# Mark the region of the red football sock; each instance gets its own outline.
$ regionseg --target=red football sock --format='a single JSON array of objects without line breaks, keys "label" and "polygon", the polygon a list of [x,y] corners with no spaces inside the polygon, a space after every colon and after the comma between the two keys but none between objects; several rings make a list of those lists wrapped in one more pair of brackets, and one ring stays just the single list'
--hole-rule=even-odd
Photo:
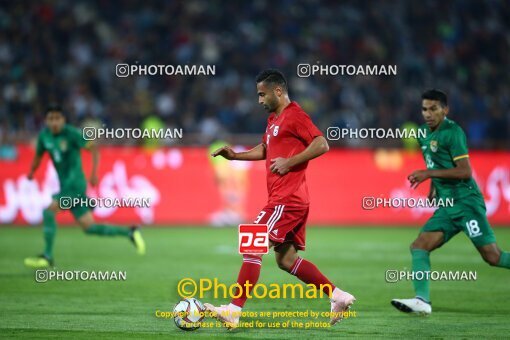
[{"label": "red football sock", "polygon": [[[261,266],[261,257],[252,255],[243,255],[243,263],[240,270],[238,277],[237,282],[242,288],[240,297],[232,299],[231,303],[239,307],[243,307],[247,299],[247,292],[251,291],[253,287],[257,282],[260,274]],[[245,290],[244,286],[247,281],[252,285],[249,289]],[[239,287],[236,291],[235,296],[239,296]]]},{"label": "red football sock", "polygon": [[291,268],[290,273],[294,275],[307,284],[312,284],[318,289],[320,289],[322,284],[322,291],[329,296],[333,291],[336,287],[329,281],[327,277],[322,274],[314,264],[302,258],[298,257],[298,258]]}]

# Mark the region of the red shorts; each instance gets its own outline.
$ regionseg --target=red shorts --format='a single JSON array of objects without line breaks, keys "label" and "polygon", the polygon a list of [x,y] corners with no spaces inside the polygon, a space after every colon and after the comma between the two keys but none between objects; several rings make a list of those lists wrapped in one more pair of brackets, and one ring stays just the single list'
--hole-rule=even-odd
[{"label": "red shorts", "polygon": [[286,207],[285,205],[277,205],[271,204],[264,207],[257,217],[254,222],[256,224],[268,224],[269,239],[275,243],[279,244],[287,242],[293,242],[298,250],[305,250],[306,221],[308,216],[309,208]]}]

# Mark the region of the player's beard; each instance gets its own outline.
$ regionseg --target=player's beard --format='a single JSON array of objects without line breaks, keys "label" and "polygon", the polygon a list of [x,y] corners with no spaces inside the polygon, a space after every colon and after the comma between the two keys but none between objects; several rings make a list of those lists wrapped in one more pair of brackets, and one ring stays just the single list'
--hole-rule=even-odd
[{"label": "player's beard", "polygon": [[265,110],[269,113],[275,112],[278,105],[277,105],[278,103],[276,99],[277,98],[273,98],[273,99],[269,101],[265,104],[263,106]]}]

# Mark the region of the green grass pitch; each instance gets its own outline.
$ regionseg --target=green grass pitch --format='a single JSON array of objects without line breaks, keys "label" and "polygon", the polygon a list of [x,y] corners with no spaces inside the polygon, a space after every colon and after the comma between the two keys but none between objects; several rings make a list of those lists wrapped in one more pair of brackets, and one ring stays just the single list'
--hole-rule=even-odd
[{"label": "green grass pitch", "polygon": [[[66,337],[91,339],[176,337],[201,339],[215,337],[230,339],[239,338],[275,339],[294,338],[416,338],[421,337],[448,338],[500,338],[508,336],[510,271],[491,267],[484,263],[465,235],[459,235],[431,256],[433,270],[469,270],[477,272],[477,282],[432,282],[433,315],[426,317],[411,316],[396,311],[389,303],[391,298],[413,297],[411,282],[386,283],[384,274],[387,269],[404,269],[410,266],[409,245],[418,232],[418,228],[307,228],[307,251],[301,254],[313,262],[334,282],[358,298],[352,310],[358,314],[331,328],[304,329],[292,328],[244,328],[229,332],[222,328],[202,329],[187,333],[176,328],[171,319],[156,318],[155,310],[170,311],[179,299],[176,290],[177,282],[183,278],[218,278],[221,283],[229,284],[235,282],[241,261],[236,249],[238,229],[188,228],[146,228],[144,234],[148,248],[147,256],[138,256],[128,240],[121,238],[103,238],[85,235],[77,228],[59,228],[57,235],[55,253],[57,270],[119,270],[127,272],[127,280],[106,282],[90,281],[54,281],[36,284],[33,271],[23,267],[24,257],[40,253],[43,246],[41,228],[22,228],[0,227],[0,338],[55,338]],[[329,309],[328,300],[289,299],[273,300],[249,300],[244,311],[325,311]],[[278,269],[272,252],[264,257],[260,283],[298,283],[296,278]],[[497,228],[495,232],[501,248],[510,250],[510,228]],[[204,302],[225,303],[224,299],[211,299],[209,295],[200,300]],[[271,318],[263,317],[256,320],[271,322]]]}]

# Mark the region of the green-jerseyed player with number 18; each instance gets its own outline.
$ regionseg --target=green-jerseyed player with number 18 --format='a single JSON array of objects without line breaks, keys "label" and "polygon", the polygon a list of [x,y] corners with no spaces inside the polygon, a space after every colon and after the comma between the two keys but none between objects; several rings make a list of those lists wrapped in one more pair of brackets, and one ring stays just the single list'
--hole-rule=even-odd
[{"label": "green-jerseyed player with number 18", "polygon": [[[469,237],[485,261],[491,265],[504,268],[510,268],[510,252],[501,251],[497,245],[493,230],[487,221],[485,203],[482,195],[475,181],[473,180],[465,134],[460,126],[446,117],[449,111],[447,96],[444,92],[437,90],[428,90],[422,94],[422,114],[426,123],[419,129],[425,129],[425,137],[418,139],[423,154],[427,169],[415,171],[408,176],[412,188],[416,188],[421,183],[430,178],[431,182],[429,199],[436,197],[443,200],[453,199],[453,206],[438,208],[433,215],[422,228],[416,240],[411,244],[412,264],[413,272],[425,272],[431,270],[430,253],[450,240],[453,236],[462,231]],[[419,280],[413,277],[413,284],[416,297],[411,299],[393,299],[391,302],[394,307],[403,312],[427,315],[432,312],[430,297],[430,282],[428,276],[422,275]]]}]

